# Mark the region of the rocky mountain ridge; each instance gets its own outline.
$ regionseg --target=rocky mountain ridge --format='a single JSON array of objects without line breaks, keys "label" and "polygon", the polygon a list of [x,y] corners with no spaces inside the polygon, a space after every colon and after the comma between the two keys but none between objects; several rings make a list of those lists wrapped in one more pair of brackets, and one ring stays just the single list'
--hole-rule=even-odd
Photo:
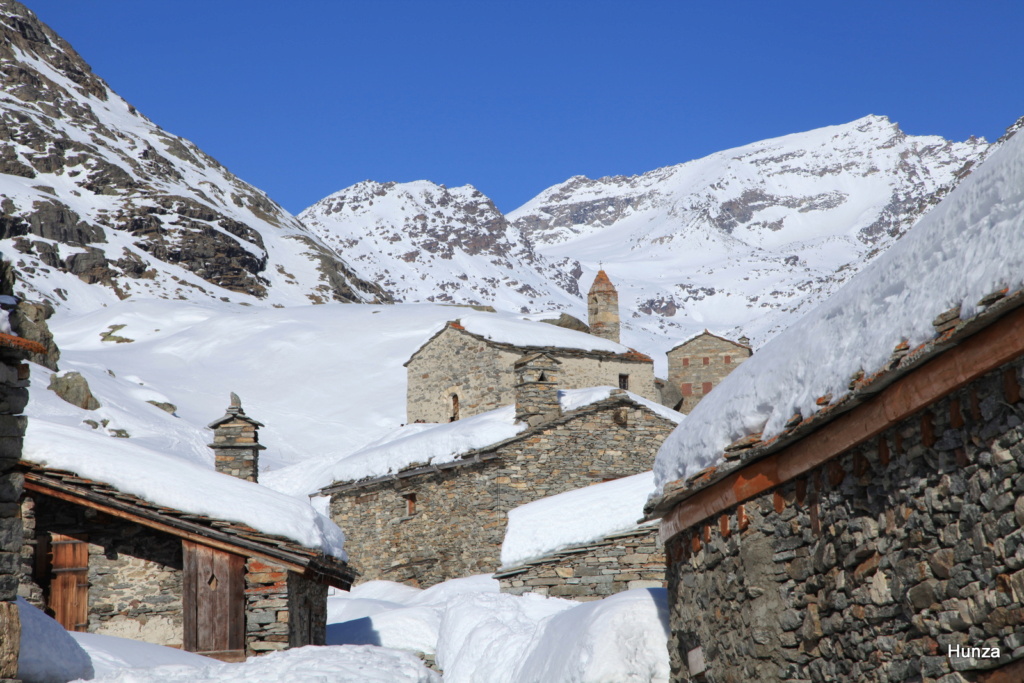
[{"label": "rocky mountain ridge", "polygon": [[363,278],[377,282],[398,301],[410,301],[492,305],[509,310],[525,312],[568,307],[580,298],[577,279],[583,271],[571,257],[550,260],[538,255],[532,245],[480,191],[471,186],[449,188],[426,181],[404,183],[364,181],[329,196],[299,214],[299,218],[327,244],[344,254]]},{"label": "rocky mountain ridge", "polygon": [[3,0],[0,7],[0,250],[15,262],[26,294],[81,309],[132,296],[213,299],[249,303],[293,303],[389,300],[383,290],[355,276],[344,260],[314,237],[300,223],[260,191],[240,180],[190,142],[165,132],[116,95],[65,42],[18,2]]}]

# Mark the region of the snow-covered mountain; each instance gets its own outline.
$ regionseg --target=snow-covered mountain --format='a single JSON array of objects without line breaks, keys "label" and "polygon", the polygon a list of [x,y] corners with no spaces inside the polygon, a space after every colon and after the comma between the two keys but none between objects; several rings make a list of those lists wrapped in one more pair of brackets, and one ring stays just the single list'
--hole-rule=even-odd
[{"label": "snow-covered mountain", "polygon": [[958,182],[989,147],[985,141],[973,138],[959,144],[934,136],[908,136],[885,117],[868,116],[853,122],[759,142],[633,177],[615,176],[594,180],[578,176],[546,190],[507,216],[534,244],[538,252],[552,259],[572,257],[592,270],[600,260],[617,286],[626,316],[624,325],[677,336],[707,327],[726,333],[744,332],[758,343],[788,324],[809,305],[824,298],[901,235]]},{"label": "snow-covered mountain", "polygon": [[65,42],[18,2],[0,2],[0,251],[15,262],[29,296],[44,297],[80,311],[127,297],[205,299],[271,304],[387,300],[382,290],[356,277],[344,261],[259,190],[243,182],[188,141],[165,132],[116,95]]},{"label": "snow-covered mountain", "polygon": [[889,246],[960,180],[991,146],[977,138],[957,143],[934,136],[908,136],[885,117],[868,116],[853,122],[764,141],[632,177],[574,178],[548,189],[505,217],[475,187],[447,188],[424,181],[403,184],[363,182],[327,197],[299,215],[327,243],[346,255],[360,277],[378,282],[398,300],[488,304],[509,310],[540,312],[555,309],[586,317],[580,292],[588,287],[601,263],[620,291],[624,343],[656,353],[705,328],[735,336],[746,334],[759,344],[790,323]]},{"label": "snow-covered mountain", "polygon": [[326,243],[345,255],[363,278],[377,282],[398,301],[445,302],[468,304],[491,304],[504,309],[523,312],[570,307],[579,302],[579,265],[570,257],[549,260],[536,254],[531,244],[480,191],[471,186],[449,188],[426,181],[404,183],[364,181],[329,196],[300,213],[299,218]]}]

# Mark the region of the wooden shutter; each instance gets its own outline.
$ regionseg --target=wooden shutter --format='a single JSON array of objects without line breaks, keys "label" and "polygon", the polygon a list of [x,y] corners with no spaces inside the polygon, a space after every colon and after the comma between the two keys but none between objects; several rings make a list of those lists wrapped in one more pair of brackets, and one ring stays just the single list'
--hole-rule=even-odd
[{"label": "wooden shutter", "polygon": [[183,539],[184,577],[183,605],[184,649],[227,661],[239,661],[244,659],[245,639],[244,590],[244,557],[212,548]]},{"label": "wooden shutter", "polygon": [[50,542],[52,557],[51,571],[53,576],[50,584],[49,605],[55,618],[67,631],[88,631],[88,561],[89,557],[88,544],[84,536],[76,537],[53,533]]}]

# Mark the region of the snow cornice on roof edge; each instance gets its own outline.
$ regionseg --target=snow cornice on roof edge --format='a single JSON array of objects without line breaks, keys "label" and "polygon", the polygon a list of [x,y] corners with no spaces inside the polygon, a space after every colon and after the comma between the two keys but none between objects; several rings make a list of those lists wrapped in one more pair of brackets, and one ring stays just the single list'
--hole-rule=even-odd
[{"label": "snow cornice on roof edge", "polygon": [[[985,309],[965,321],[946,311],[936,318],[937,336],[913,349],[902,344],[895,349],[889,364],[870,375],[851,379],[851,390],[836,400],[822,396],[823,409],[806,419],[794,419],[783,432],[766,441],[759,441],[759,435],[751,435],[729,445],[721,461],[686,478],[667,483],[659,495],[651,498],[645,508],[646,519],[663,518],[661,537],[664,542],[688,526],[680,520],[682,507],[711,489],[725,487],[732,489],[709,506],[698,502],[691,516],[706,518],[802,474],[803,470],[790,472],[791,467],[774,469],[764,464],[790,447],[812,437],[851,411],[870,408],[873,400],[889,400],[901,403],[898,411],[891,406],[879,406],[859,428],[864,436],[854,443],[843,443],[817,454],[813,467],[866,440],[931,403],[1024,353],[1024,289],[1007,295],[1004,290],[988,295],[978,303]],[[898,386],[900,396],[889,397],[886,391],[896,383],[930,371],[937,374],[940,382],[932,382],[932,395]],[[741,473],[752,467],[774,471],[774,476],[761,477],[757,483]],[[953,356],[958,350],[971,356],[967,363]],[[945,355],[950,367],[933,366],[932,361],[942,361]]]}]

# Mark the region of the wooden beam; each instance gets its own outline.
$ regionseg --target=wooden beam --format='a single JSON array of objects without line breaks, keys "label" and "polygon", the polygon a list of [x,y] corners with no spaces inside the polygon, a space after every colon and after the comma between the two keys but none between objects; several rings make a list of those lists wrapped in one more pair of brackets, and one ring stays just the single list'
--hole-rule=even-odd
[{"label": "wooden beam", "polygon": [[879,434],[892,426],[978,378],[1024,355],[1024,308],[1018,308],[893,383],[873,398],[845,413],[798,441],[767,457],[745,466],[678,503],[661,521],[660,538],[664,543],[683,531],[735,505],[800,476]]},{"label": "wooden beam", "polygon": [[289,569],[301,573],[305,572],[306,565],[282,555],[268,552],[258,544],[235,538],[228,534],[196,525],[197,529],[193,530],[181,528],[188,523],[179,521],[181,526],[173,525],[101,502],[86,497],[79,492],[57,489],[49,482],[42,483],[35,479],[30,479],[31,473],[26,475],[24,489],[93,509],[116,518],[127,520],[183,539],[228,552],[259,557],[285,566]]}]

